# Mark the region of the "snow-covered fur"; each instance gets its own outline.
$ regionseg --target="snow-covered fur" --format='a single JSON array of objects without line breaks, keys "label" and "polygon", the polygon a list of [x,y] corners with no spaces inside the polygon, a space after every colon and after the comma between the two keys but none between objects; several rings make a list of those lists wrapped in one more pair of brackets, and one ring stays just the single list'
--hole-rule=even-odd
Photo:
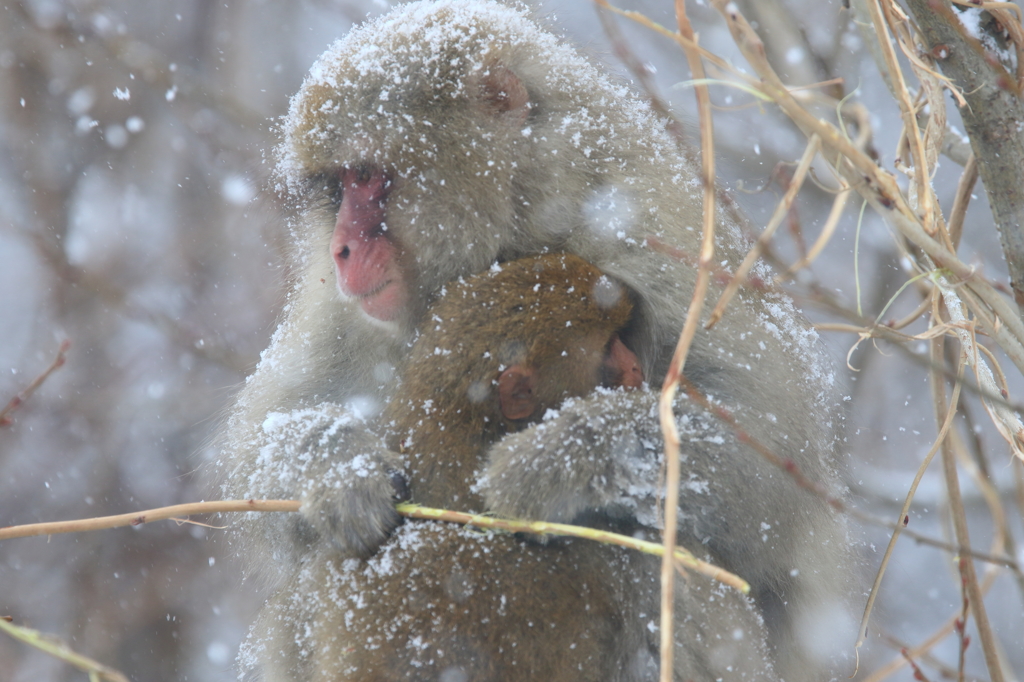
[{"label": "snow-covered fur", "polygon": [[[246,552],[287,585],[324,554],[363,558],[381,544],[399,521],[391,505],[403,462],[368,431],[379,408],[396,389],[395,373],[416,326],[376,324],[338,294],[328,244],[336,217],[329,187],[339,168],[372,164],[396,179],[387,204],[387,232],[402,246],[423,308],[449,281],[522,256],[555,250],[577,254],[628,287],[636,299],[635,320],[623,340],[637,354],[652,385],[661,384],[693,292],[700,238],[702,188],[699,171],[686,160],[647,105],[519,10],[482,0],[409,3],[352,31],[320,57],[292,102],[278,154],[279,188],[296,206],[292,284],[281,324],[255,373],[240,394],[224,434],[221,470],[230,497],[303,499],[302,515],[253,515],[242,524]],[[734,416],[742,432],[685,402],[678,413],[684,437],[681,519],[683,541],[702,543],[727,567],[745,574],[767,626],[779,674],[788,681],[826,679],[833,650],[822,630],[838,631],[849,561],[844,523],[829,505],[748,447],[751,438],[794,465],[831,495],[842,494],[834,468],[833,376],[815,333],[784,294],[767,285],[772,275],[759,265],[751,276],[762,284],[743,288],[713,330],[698,331],[685,372],[706,396]],[[570,519],[578,511],[639,514],[656,531],[650,493],[658,486],[660,437],[651,414],[653,395],[586,398],[499,446],[486,480],[496,511]],[[724,214],[717,224],[715,265],[727,274],[746,250],[735,218]],[[525,88],[530,103],[524,115],[509,115],[481,97],[481,83],[496,79]],[[529,450],[550,470],[518,460]],[[722,289],[719,275],[706,303],[707,311]]]}]

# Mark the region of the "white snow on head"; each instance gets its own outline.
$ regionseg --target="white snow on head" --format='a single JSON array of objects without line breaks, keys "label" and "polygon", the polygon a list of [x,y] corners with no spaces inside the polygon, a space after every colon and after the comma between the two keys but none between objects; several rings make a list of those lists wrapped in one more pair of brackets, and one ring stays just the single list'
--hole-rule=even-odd
[{"label": "white snow on head", "polygon": [[[549,98],[560,100],[544,112],[557,121],[559,137],[585,158],[607,158],[615,140],[617,126],[647,129],[646,140],[656,141],[656,148],[643,153],[676,156],[658,118],[628,88],[611,80],[574,49],[534,22],[525,9],[479,0],[427,0],[410,3],[358,27],[329,47],[313,66],[299,91],[292,99],[283,127],[286,136],[278,152],[278,172],[290,191],[297,191],[305,168],[299,148],[333,144],[340,132],[349,148],[358,130],[365,134],[366,160],[394,160],[401,141],[416,143],[425,128],[438,132],[433,120],[414,120],[409,111],[433,108],[409,104],[425,98],[442,108],[468,96],[474,74],[486,74],[495,66],[509,68],[528,85],[541,83]],[[605,109],[593,114],[587,107],[614,105],[614,121]],[[536,131],[531,126],[524,124],[520,137],[528,140]],[[309,124],[309,113],[316,112],[317,122]]]}]

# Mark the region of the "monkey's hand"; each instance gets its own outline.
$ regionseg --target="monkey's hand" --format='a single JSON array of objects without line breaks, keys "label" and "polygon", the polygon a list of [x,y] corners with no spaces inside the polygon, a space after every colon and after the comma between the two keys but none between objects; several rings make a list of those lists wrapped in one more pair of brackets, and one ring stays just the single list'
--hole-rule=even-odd
[{"label": "monkey's hand", "polygon": [[658,395],[651,391],[600,390],[589,397],[568,400],[557,413],[551,411],[542,422],[522,431],[505,437],[489,450],[488,461],[478,487],[489,510],[504,516],[556,522],[571,522],[583,512],[592,511],[633,518],[644,526],[657,527],[658,478],[661,464],[661,439],[649,426],[656,423]]},{"label": "monkey's hand", "polygon": [[381,438],[372,432],[361,417],[338,405],[323,404],[314,409],[302,409],[287,413],[270,413],[262,426],[264,443],[249,487],[264,496],[298,498],[302,502],[299,516],[285,532],[292,540],[299,555],[322,544],[324,540],[345,556],[369,556],[401,521],[394,504],[408,498],[408,489],[400,457],[386,448]]}]

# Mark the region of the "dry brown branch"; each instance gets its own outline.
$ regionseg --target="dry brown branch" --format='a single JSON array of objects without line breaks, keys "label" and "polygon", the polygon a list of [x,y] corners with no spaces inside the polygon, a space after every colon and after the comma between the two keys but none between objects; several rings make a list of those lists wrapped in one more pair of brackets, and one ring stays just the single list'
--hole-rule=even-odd
[{"label": "dry brown branch", "polygon": [[48,654],[80,669],[88,673],[91,681],[105,679],[111,682],[129,682],[128,678],[118,671],[74,651],[63,642],[54,637],[26,627],[13,624],[6,618],[0,616],[0,630],[8,634],[13,638]]},{"label": "dry brown branch", "polygon": [[[959,617],[959,611],[951,616],[930,636],[922,643],[909,649],[910,655],[916,658],[921,657],[947,637],[954,632],[956,621]],[[860,682],[881,682],[906,665],[907,661],[901,656],[897,656],[887,664],[877,669]],[[982,586],[982,593],[987,593],[995,582],[996,572],[990,572],[986,576]]]},{"label": "dry brown branch", "polygon": [[999,493],[991,483],[983,474],[967,452],[967,448],[959,432],[953,431],[948,436],[951,440],[951,445],[959,466],[965,470],[981,494],[989,510],[992,523],[992,536],[990,552],[1001,554],[1006,553],[1007,521],[1006,514],[999,497]]},{"label": "dry brown branch", "polygon": [[885,323],[889,328],[896,330],[904,329],[922,317],[932,305],[931,299],[932,295],[924,295],[917,308],[899,320],[891,320]]},{"label": "dry brown branch", "polygon": [[[953,679],[957,677],[957,672],[955,668],[945,664],[929,652],[925,651],[918,655],[921,661],[925,663],[929,666],[939,671],[940,675],[948,679]],[[887,644],[895,649],[902,656],[906,656],[910,654],[912,649],[910,645],[889,633],[885,632],[879,632],[879,637]]]},{"label": "dry brown branch", "polygon": [[[998,491],[982,468],[978,466],[968,453],[966,444],[958,432],[954,431],[951,434],[953,447],[959,465],[966,470],[982,495],[989,510],[992,521],[993,538],[990,552],[1013,556],[1017,555],[1016,544],[1007,520],[1007,514]],[[1020,594],[1024,597],[1024,575],[1015,563],[1005,563],[997,562],[1011,569]],[[975,551],[967,552],[961,551],[958,555],[986,561]],[[961,395],[961,408],[963,403]]]},{"label": "dry brown branch", "polygon": [[[1005,305],[991,286],[977,278],[973,270],[962,263],[942,245],[934,241],[922,225],[919,217],[903,196],[893,176],[879,168],[875,162],[854,145],[834,125],[813,116],[787,91],[764,56],[764,49],[759,37],[735,8],[724,0],[715,0],[714,5],[725,17],[734,39],[748,61],[762,79],[758,85],[767,96],[778,104],[808,136],[818,134],[825,145],[824,154],[870,204],[906,237],[916,244],[943,267],[949,267],[961,279],[974,281],[980,293],[994,309],[1003,310]],[[1024,346],[1007,351],[1024,367]],[[1024,339],[1024,325],[1019,325],[1013,332],[1020,339]]]},{"label": "dry brown branch", "polygon": [[922,271],[932,270],[936,266],[945,269],[965,285],[963,297],[986,333],[994,337],[1016,366],[1024,373],[1024,325],[1019,316],[993,286],[951,252],[943,241],[938,241],[929,234],[917,213],[905,199],[892,175],[882,170],[868,157],[859,150],[833,125],[811,115],[788,92],[764,57],[764,49],[757,35],[741,15],[725,0],[714,0],[714,5],[726,19],[734,38],[747,60],[763,80],[757,86],[780,106],[807,135],[817,134],[822,138],[823,153],[872,206],[901,234],[925,253],[932,263],[922,263]]},{"label": "dry brown branch", "polygon": [[[958,380],[953,372],[944,367],[933,367],[929,359],[915,353],[906,347],[906,343],[913,340],[929,340],[936,332],[932,331],[916,335],[908,335],[900,333],[897,325],[880,324],[863,319],[853,311],[834,306],[826,296],[816,295],[813,300],[857,322],[857,324],[829,323],[819,323],[814,325],[815,329],[822,331],[831,331],[856,334],[864,339],[881,339],[892,343],[894,348],[910,361],[923,368],[938,371],[954,382]],[[1006,396],[980,387],[974,382],[965,377],[961,381],[962,388],[968,392],[1012,412],[1024,412],[1024,406],[1009,401]],[[925,301],[930,306],[932,302]]]},{"label": "dry brown branch", "polygon": [[[922,535],[904,527],[900,534],[911,539],[916,543],[923,544],[940,549],[954,555],[966,555],[978,560],[1011,569],[1017,576],[1021,576],[1021,570],[1017,562],[1008,554],[995,555],[975,550],[966,551],[962,548],[953,544]],[[895,529],[896,524],[887,523],[879,519],[874,519],[874,523],[891,529]],[[858,518],[867,519],[867,514]]]},{"label": "dry brown branch", "polygon": [[787,4],[778,0],[743,0],[741,3],[744,13],[751,17],[767,37],[772,38],[766,45],[769,61],[775,64],[785,64],[789,82],[801,86],[819,82],[825,74],[817,72],[814,67],[815,61],[810,58],[795,60],[787,59],[787,54],[795,48],[805,55],[814,54],[804,35],[803,22],[797,20]]},{"label": "dry brown branch", "polygon": [[[968,105],[960,111],[976,158],[984,160],[979,166],[981,178],[987,193],[1009,268],[1011,282],[1018,305],[1024,305],[1024,186],[1020,179],[1020,169],[1024,167],[1024,133],[1019,124],[1024,118],[1024,103],[1021,99],[1018,79],[1010,75],[999,61],[986,51],[979,41],[967,33],[948,0],[909,0],[908,4],[918,22],[928,50],[934,51],[936,46],[943,45],[946,58],[940,61],[942,70],[949,75],[963,93]],[[1004,20],[1019,27],[1019,21],[1006,13]]]},{"label": "dry brown branch", "polygon": [[[941,106],[941,81],[926,57],[915,53],[910,27],[902,10],[887,0],[868,0],[863,4],[877,38],[883,74],[887,75],[904,121],[904,144],[913,158],[913,165],[903,170],[913,177],[908,198],[896,187],[895,178],[852,147],[829,123],[812,117],[784,87],[769,64],[759,38],[733,6],[722,0],[713,3],[726,19],[735,41],[762,80],[757,86],[792,118],[808,137],[816,134],[823,141],[823,152],[836,168],[909,243],[922,251],[907,252],[920,272],[931,272],[930,281],[938,289],[952,318],[945,324],[933,314],[932,348],[941,348],[945,334],[956,334],[965,353],[960,365],[971,364],[982,393],[1007,395],[994,379],[1000,371],[993,357],[986,360],[973,338],[975,328],[993,337],[1022,371],[1024,331],[1017,315],[992,285],[964,265],[955,254],[975,172],[970,163],[963,174],[952,214],[952,233],[948,233],[929,181],[945,136],[945,120],[940,116],[929,117],[922,132],[917,119],[919,109],[926,101],[934,113]],[[957,482],[950,427],[960,401],[956,398],[948,404],[936,394],[935,407],[942,428],[925,464],[940,449],[956,527],[957,545],[963,548],[965,589],[977,622],[985,658],[993,680],[1002,680],[995,640],[985,614],[981,587],[973,570],[962,502]],[[1012,410],[984,402],[995,424],[1019,457],[1024,429]],[[916,97],[911,96],[890,41],[890,29],[903,50],[923,87]],[[984,491],[997,524],[1001,508],[989,489]],[[881,570],[864,615],[866,625],[881,577]],[[919,471],[901,516],[905,520],[909,502],[924,470]],[[1002,172],[1023,192],[1016,172],[1009,168]],[[932,370],[933,384],[945,382],[946,371]],[[927,308],[924,302],[906,322],[914,321]],[[931,291],[924,279],[917,284],[923,294]],[[939,298],[929,293],[925,301],[937,303]],[[890,542],[889,555],[899,533],[898,529]],[[1015,169],[1024,165],[1014,158],[1010,163]],[[872,333],[890,335],[894,330],[888,329]],[[865,633],[862,627],[858,648]],[[933,356],[932,367],[940,365]]]},{"label": "dry brown branch", "polygon": [[602,24],[602,28],[609,39],[616,57],[626,66],[636,79],[642,91],[646,94],[648,101],[657,114],[665,119],[666,127],[684,153],[691,157],[693,150],[687,140],[683,124],[673,113],[669,105],[659,93],[653,80],[651,70],[638,59],[628,44],[621,31],[611,17],[611,10],[605,5],[596,2],[598,16]]},{"label": "dry brown branch", "polygon": [[[957,630],[957,624],[963,617],[958,613],[949,618],[945,624],[934,634],[921,644],[909,650],[910,657],[920,657],[946,637]],[[872,673],[864,682],[878,682],[884,679],[900,668],[907,664],[909,660],[905,654]],[[990,566],[979,588],[980,595],[987,594],[998,574],[994,567]],[[941,369],[945,364],[940,362],[934,356],[930,371],[933,377],[944,376]],[[977,558],[977,554],[958,541],[959,548],[958,552],[961,557],[971,556]],[[945,430],[947,440],[957,433],[952,430]],[[961,368],[965,364],[965,358],[961,357],[957,365]],[[948,442],[937,437],[936,444]],[[940,342],[943,337],[941,335],[934,338]],[[938,319],[937,313],[933,313],[933,319]],[[954,385],[954,392],[959,384]],[[951,402],[952,409],[955,402]]]},{"label": "dry brown branch", "polygon": [[[923,682],[932,682],[923,672],[914,660],[906,648],[901,649],[900,653],[911,667],[914,673],[914,678]],[[962,674],[960,678],[960,680],[963,680]]]},{"label": "dry brown branch", "polygon": [[4,408],[0,410],[0,427],[9,425],[11,421],[9,415],[26,401],[46,380],[51,374],[65,363],[67,351],[70,347],[70,340],[63,340],[60,345],[54,359],[48,367],[27,386],[10,400]]},{"label": "dry brown branch", "polygon": [[829,215],[818,237],[806,255],[788,267],[785,272],[777,277],[775,281],[780,282],[792,276],[798,271],[810,265],[820,254],[831,239],[838,225],[850,195],[850,188],[846,184],[836,195]]},{"label": "dry brown branch", "polygon": [[[713,126],[709,93],[704,81],[705,73],[700,51],[683,47],[692,76],[698,83],[695,87],[700,122],[703,199],[703,232],[695,286],[687,316],[663,384],[659,407],[666,466],[666,489],[663,540],[665,549],[661,572],[660,673],[661,682],[673,682],[674,629],[673,617],[675,570],[669,558],[676,539],[678,497],[680,473],[680,441],[672,405],[679,386],[689,349],[700,323],[701,312],[710,282],[711,265],[714,254],[715,213],[716,209]],[[689,44],[696,46],[696,38],[687,16],[684,0],[676,0],[675,9],[679,35],[686,38]]]},{"label": "dry brown branch", "polygon": [[883,19],[883,12],[891,8],[888,2],[883,5],[884,0],[868,0],[867,7],[870,19],[875,30],[887,70],[892,79],[893,90],[903,119],[905,135],[909,140],[913,157],[915,194],[920,204],[922,218],[925,229],[930,235],[935,235],[935,210],[934,197],[929,184],[930,174],[922,137],[917,121],[916,108],[913,104],[888,33],[891,15]]},{"label": "dry brown branch", "polygon": [[[855,650],[859,649],[865,642],[868,632],[868,625],[885,573],[899,537],[903,529],[909,521],[908,513],[918,487],[927,469],[949,430],[955,416],[960,392],[961,382],[957,381],[954,386],[952,399],[947,408],[937,437],[919,467],[901,508],[897,524],[884,553],[867,599],[858,634]],[[963,366],[961,362],[957,375],[962,374]]]},{"label": "dry brown branch", "polygon": [[629,19],[663,36],[676,42],[684,51],[691,50],[697,53],[702,58],[724,72],[731,73],[743,79],[749,80],[749,77],[745,77],[737,71],[728,62],[717,55],[699,46],[693,37],[674,32],[650,19],[641,13],[635,11],[623,10],[610,4],[607,0],[592,0],[598,5],[612,12]]},{"label": "dry brown branch", "polygon": [[[985,608],[982,591],[972,561],[965,558],[960,562],[967,598],[977,626],[986,663],[992,682],[1003,682],[1004,678],[996,647],[995,639]],[[956,458],[948,438],[941,434],[938,440],[941,446],[943,467],[957,544],[967,549],[971,546],[956,466]],[[933,372],[931,378],[934,405],[937,415],[941,415],[946,406],[945,389],[945,377]],[[943,362],[943,349],[944,339],[940,336],[931,341],[932,361],[936,364]],[[968,362],[968,351],[964,348],[961,353],[961,362]],[[947,299],[946,306],[949,311],[950,305]]]},{"label": "dry brown branch", "polygon": [[724,315],[726,307],[738,291],[750,271],[759,259],[766,245],[791,209],[797,194],[801,188],[820,146],[820,138],[812,135],[786,192],[777,205],[776,209],[768,223],[724,290],[705,325],[705,329],[710,329]]},{"label": "dry brown branch", "polygon": [[[984,395],[1002,395],[1006,392],[1004,379],[1001,386],[997,380],[996,373],[1001,376],[1000,369],[994,372],[975,341],[972,323],[967,319],[964,303],[942,275],[934,279],[941,293],[954,330],[959,340],[968,364],[973,368],[978,385],[983,390],[982,401],[999,433],[1006,441],[1015,455],[1024,462],[1024,427],[1016,411],[1009,409],[1001,402],[986,399]],[[984,321],[984,311],[978,310],[978,319]],[[995,326],[993,321],[989,326]]]},{"label": "dry brown branch", "polygon": [[[0,540],[96,530],[139,525],[159,520],[174,519],[184,522],[189,515],[237,512],[299,512],[301,504],[298,500],[255,500],[251,499],[190,503],[125,514],[68,521],[30,524],[0,528]],[[511,532],[575,537],[621,546],[663,557],[666,551],[663,545],[645,541],[633,537],[587,527],[545,522],[499,518],[441,509],[436,509],[403,502],[395,507],[399,514],[408,518],[437,520]],[[673,547],[669,555],[672,565],[692,569],[747,594],[750,589],[749,584],[738,576],[697,558],[686,549]]]},{"label": "dry brown branch", "polygon": [[958,247],[963,230],[964,220],[973,189],[979,176],[978,166],[975,155],[971,152],[965,165],[959,181],[953,205],[950,211],[948,225],[951,242],[954,248]]},{"label": "dry brown branch", "polygon": [[504,519],[424,507],[412,504],[401,504],[396,507],[401,515],[413,518],[444,521],[516,533],[525,532],[542,535],[555,535],[581,538],[626,547],[657,556],[668,556],[673,568],[689,568],[740,591],[745,594],[749,593],[750,587],[746,581],[732,573],[697,558],[685,548],[675,547],[668,554],[665,545],[645,541],[632,537],[586,527],[555,523]]},{"label": "dry brown branch", "polygon": [[296,501],[276,500],[235,500],[191,503],[169,506],[139,512],[77,520],[29,524],[16,526],[0,527],[0,540],[77,532],[83,532],[129,526],[136,526],[160,520],[175,519],[181,520],[191,515],[208,513],[260,511],[265,512],[297,512],[300,504]]},{"label": "dry brown branch", "polygon": [[[993,549],[1009,556],[1018,556],[1018,546],[1010,526],[1007,522],[1007,513],[1004,508],[1000,494],[994,483],[991,473],[991,469],[972,416],[972,412],[962,393],[958,409],[964,420],[968,440],[966,444],[957,432],[953,433],[955,450],[961,464],[969,473],[983,495],[990,510],[995,528],[993,545]],[[1024,575],[1017,564],[1008,564],[1013,571],[1020,595],[1024,598]],[[982,345],[977,346],[989,356],[989,351]],[[1005,377],[1000,377],[1000,386],[1005,387]],[[998,369],[995,359],[990,356],[989,361]],[[978,558],[976,552],[970,556]]]},{"label": "dry brown branch", "polygon": [[[1015,334],[1011,332],[1009,324],[1004,324],[1007,319],[1004,315],[1009,311],[997,311],[992,309],[982,297],[978,289],[972,288],[969,284],[959,290],[961,297],[970,307],[975,316],[975,321],[979,326],[979,332],[992,337],[1020,371],[1024,372],[1020,367],[1024,346],[1020,344]],[[1008,306],[1009,304],[1000,298],[1002,302]]]}]

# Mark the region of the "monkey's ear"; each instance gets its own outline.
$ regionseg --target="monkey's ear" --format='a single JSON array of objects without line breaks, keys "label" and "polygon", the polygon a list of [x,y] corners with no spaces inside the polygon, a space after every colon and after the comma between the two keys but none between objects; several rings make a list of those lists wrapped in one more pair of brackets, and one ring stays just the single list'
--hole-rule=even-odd
[{"label": "monkey's ear", "polygon": [[498,392],[501,411],[505,418],[512,420],[523,419],[530,416],[535,410],[537,403],[533,390],[534,384],[534,373],[532,369],[518,364],[510,367],[503,371],[498,380]]},{"label": "monkey's ear", "polygon": [[481,78],[479,84],[482,101],[488,109],[496,115],[507,115],[521,123],[525,122],[530,109],[529,94],[521,79],[511,70],[504,66],[496,64],[491,66]]}]

